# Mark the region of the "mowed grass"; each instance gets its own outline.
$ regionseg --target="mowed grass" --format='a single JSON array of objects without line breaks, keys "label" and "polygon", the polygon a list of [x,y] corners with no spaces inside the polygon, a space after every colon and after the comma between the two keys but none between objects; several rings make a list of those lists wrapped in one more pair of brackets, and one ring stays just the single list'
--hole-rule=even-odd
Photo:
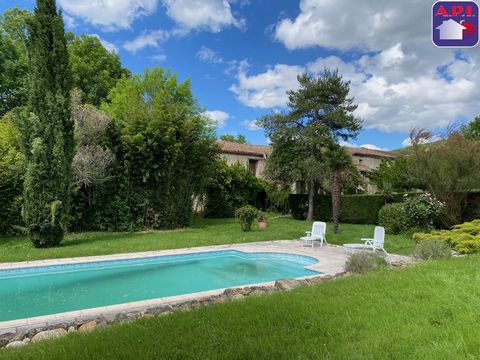
[{"label": "mowed grass", "polygon": [[114,325],[89,334],[72,334],[60,339],[34,344],[18,350],[0,351],[0,359],[40,360],[45,359],[113,359],[118,360],[171,359],[480,359],[480,313],[477,308],[480,295],[480,256],[471,256],[443,261],[422,263],[408,268],[384,270],[361,276],[357,275],[298,289],[291,292],[259,296],[185,312],[177,312],[166,316]]},{"label": "mowed grass", "polygon": [[[14,237],[0,238],[0,262],[10,262],[99,255],[157,250],[193,247],[213,245],[243,243],[263,241],[296,239],[304,235],[311,227],[311,223],[290,218],[272,215],[269,220],[270,226],[266,229],[255,228],[252,232],[242,232],[236,219],[207,219],[197,218],[191,227],[185,229],[168,231],[156,231],[136,233],[88,233],[68,234],[58,248],[47,249],[34,249],[27,237]],[[356,225],[340,224],[340,234],[334,236],[331,223],[327,230],[327,240],[333,244],[359,242],[361,237],[373,237],[373,225]],[[388,235],[386,239],[386,249],[392,253],[407,254],[412,252],[414,245],[410,234],[404,235]]]}]

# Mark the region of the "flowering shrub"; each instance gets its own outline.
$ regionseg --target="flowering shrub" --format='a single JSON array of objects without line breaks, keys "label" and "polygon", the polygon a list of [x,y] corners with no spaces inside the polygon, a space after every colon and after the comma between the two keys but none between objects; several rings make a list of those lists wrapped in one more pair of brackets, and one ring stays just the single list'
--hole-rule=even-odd
[{"label": "flowering shrub", "polygon": [[235,213],[235,217],[239,220],[241,227],[243,231],[250,231],[253,223],[257,218],[259,214],[259,211],[254,207],[250,205],[247,205],[236,210]]},{"label": "flowering shrub", "polygon": [[432,229],[435,222],[439,217],[444,206],[442,202],[438,201],[435,197],[427,193],[425,193],[418,196],[408,197],[404,204],[404,209],[406,214],[409,219],[412,226],[423,229]]}]

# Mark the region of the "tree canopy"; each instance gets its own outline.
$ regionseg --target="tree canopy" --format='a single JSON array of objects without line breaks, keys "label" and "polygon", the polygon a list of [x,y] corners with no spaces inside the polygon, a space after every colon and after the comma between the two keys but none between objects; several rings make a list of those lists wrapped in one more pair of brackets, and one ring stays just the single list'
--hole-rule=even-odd
[{"label": "tree canopy", "polygon": [[465,137],[470,140],[480,140],[480,117],[476,117],[473,121],[466,125],[461,128],[462,132]]},{"label": "tree canopy", "polygon": [[15,108],[26,104],[28,96],[28,72],[26,46],[26,39],[27,35],[26,28],[26,21],[31,18],[31,13],[26,10],[21,10],[17,8],[13,8],[5,11],[0,18],[0,116]]},{"label": "tree canopy", "polygon": [[247,142],[245,136],[241,134],[237,135],[237,137],[236,137],[233,135],[228,134],[224,134],[219,137],[220,140],[238,143],[241,144],[246,144]]},{"label": "tree canopy", "polygon": [[[72,75],[72,87],[80,89],[83,94],[83,101],[98,107],[102,102],[107,100],[108,94],[122,76],[130,76],[130,71],[122,66],[119,56],[115,52],[109,51],[105,48],[98,37],[86,35],[75,36],[72,32],[67,35],[69,57]],[[16,108],[27,105],[28,91],[28,76],[27,51],[28,29],[27,24],[33,16],[30,11],[16,7],[5,11],[0,18],[0,116]]]},{"label": "tree canopy", "polygon": [[400,192],[411,191],[417,189],[422,189],[426,186],[421,180],[412,178],[412,177],[409,171],[409,162],[408,158],[403,156],[395,159],[382,159],[379,167],[368,174],[369,180],[380,189],[388,191]]},{"label": "tree canopy", "polygon": [[122,67],[119,56],[115,52],[109,51],[103,46],[98,37],[83,34],[79,36],[74,36],[72,40],[68,43],[68,48],[73,77],[73,87],[80,89],[83,94],[83,101],[92,105],[99,106],[102,102],[107,100],[109,92],[115,85],[122,76],[130,76],[130,71]]}]

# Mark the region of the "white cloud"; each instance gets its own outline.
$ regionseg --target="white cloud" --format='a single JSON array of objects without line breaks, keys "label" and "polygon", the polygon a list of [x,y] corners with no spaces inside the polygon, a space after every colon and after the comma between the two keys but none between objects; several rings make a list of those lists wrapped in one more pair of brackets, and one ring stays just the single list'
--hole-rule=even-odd
[{"label": "white cloud", "polygon": [[151,58],[152,59],[156,61],[161,62],[165,61],[167,58],[168,57],[164,54],[154,54],[156,55],[152,55]]},{"label": "white cloud", "polygon": [[116,45],[102,38],[97,34],[91,34],[89,35],[98,38],[101,43],[109,52],[113,52],[118,53],[118,49]]},{"label": "white cloud", "polygon": [[387,151],[390,149],[379,147],[373,144],[364,144],[359,146],[362,148],[373,150],[378,150]]},{"label": "white cloud", "polygon": [[248,76],[245,67],[240,68],[237,76],[238,84],[230,86],[230,89],[241,103],[247,106],[258,108],[273,108],[285,105],[287,98],[286,91],[289,89],[294,89],[298,86],[297,75],[303,72],[304,68],[300,66],[291,66],[283,64],[278,64],[261,74]]},{"label": "white cloud", "polygon": [[202,46],[200,50],[197,52],[196,57],[201,61],[206,62],[217,63],[215,64],[223,63],[223,59],[213,50],[205,46]]},{"label": "white cloud", "polygon": [[153,31],[150,31],[138,36],[135,39],[125,42],[123,46],[126,50],[134,53],[144,48],[148,47],[159,48],[160,44],[168,39],[170,35],[168,32],[161,30],[157,30]]},{"label": "white cloud", "polygon": [[204,115],[210,119],[217,128],[223,128],[230,117],[231,116],[227,113],[223,111],[218,110],[214,110],[212,111],[205,111]]},{"label": "white cloud", "polygon": [[399,80],[390,77],[377,68],[363,69],[359,60],[352,63],[345,63],[337,57],[321,58],[304,66],[278,64],[260,74],[249,75],[245,69],[238,72],[236,84],[232,85],[230,89],[242,104],[255,108],[272,108],[286,106],[286,90],[298,88],[296,76],[306,70],[317,76],[323,69],[324,65],[331,68],[338,67],[346,80],[351,80],[351,92],[359,106],[355,114],[364,120],[364,125],[368,130],[373,128],[385,131],[407,131],[414,126],[432,128],[445,127],[461,115],[472,119],[477,111],[476,99],[480,98],[480,89],[474,84],[480,80],[480,70],[476,70],[475,61],[467,62],[459,60],[446,64],[447,73],[459,75],[452,80],[448,80],[438,74],[426,74],[415,77],[406,77]]},{"label": "white cloud", "polygon": [[228,0],[162,0],[167,9],[167,15],[173,19],[180,27],[191,30],[193,29],[208,30],[212,32],[218,32],[224,28],[230,26],[241,28],[245,27],[245,21],[242,19],[239,20],[234,17]]},{"label": "white cloud", "polygon": [[344,141],[340,141],[339,144],[342,146],[347,147],[358,148],[362,148],[374,150],[389,151],[389,149],[380,147],[373,144],[366,144],[360,145]]},{"label": "white cloud", "polygon": [[251,131],[255,131],[263,129],[256,124],[256,120],[244,120],[243,122],[242,120],[242,125],[247,129]]},{"label": "white cloud", "polygon": [[64,22],[66,26],[66,27],[71,29],[76,27],[77,26],[76,22],[74,18],[64,13],[62,14]]},{"label": "white cloud", "polygon": [[[399,43],[407,39],[425,38],[429,40],[430,35],[429,30],[430,19],[428,15],[431,5],[422,0],[405,0],[400,2],[393,0],[385,0],[381,2],[377,0],[363,0],[360,6],[357,0],[343,0],[341,6],[337,1],[327,0],[300,0],[300,13],[295,19],[283,19],[277,23],[275,30],[275,37],[290,49],[305,48],[313,46],[317,46],[347,50],[352,48],[367,49],[375,51],[383,50],[391,44]],[[416,9],[411,11],[406,14],[406,9]]]},{"label": "white cloud", "polygon": [[156,11],[158,0],[99,0],[95,1],[87,0],[59,0],[59,4],[63,10],[71,16],[80,18],[91,24],[102,27],[105,31],[112,31],[120,29],[130,28],[131,24],[139,17],[151,15]]}]

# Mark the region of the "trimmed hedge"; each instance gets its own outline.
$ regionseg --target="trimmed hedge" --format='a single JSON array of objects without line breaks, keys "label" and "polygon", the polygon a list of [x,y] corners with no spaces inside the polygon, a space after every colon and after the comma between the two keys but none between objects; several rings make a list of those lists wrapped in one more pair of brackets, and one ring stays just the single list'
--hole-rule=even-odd
[{"label": "trimmed hedge", "polygon": [[[379,193],[374,195],[341,195],[341,205],[340,222],[344,223],[359,224],[378,224],[378,214],[380,210],[385,204],[385,197]],[[328,195],[317,195],[315,199],[314,218],[323,221],[332,221],[332,212],[331,197]],[[302,220],[306,218],[308,206],[308,196],[305,194],[291,194],[289,198],[289,204],[293,218]],[[404,198],[404,194],[396,194],[391,202],[402,202]]]},{"label": "trimmed hedge", "polygon": [[[385,199],[383,195],[378,194],[372,195],[341,195],[341,207],[340,222],[346,223],[371,224],[377,224],[379,219],[378,216],[380,210],[385,204]],[[291,194],[289,197],[289,207],[293,218],[302,220],[306,219],[308,207],[308,195],[304,194]],[[331,199],[330,195],[316,195],[315,202],[314,216],[315,220],[332,221],[332,212]],[[464,222],[480,218],[480,191],[469,193],[468,200],[468,204],[462,217]],[[398,203],[405,201],[405,195],[414,195],[417,193],[395,193],[389,203]]]}]

